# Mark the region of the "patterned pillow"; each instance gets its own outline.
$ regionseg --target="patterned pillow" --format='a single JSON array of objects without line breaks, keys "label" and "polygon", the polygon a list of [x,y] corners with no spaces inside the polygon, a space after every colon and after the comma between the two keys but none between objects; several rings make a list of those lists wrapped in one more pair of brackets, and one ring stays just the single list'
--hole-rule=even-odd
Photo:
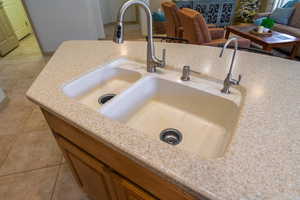
[{"label": "patterned pillow", "polygon": [[287,25],[289,22],[290,18],[292,15],[295,9],[293,8],[277,8],[270,16],[270,18],[274,20],[277,23]]}]

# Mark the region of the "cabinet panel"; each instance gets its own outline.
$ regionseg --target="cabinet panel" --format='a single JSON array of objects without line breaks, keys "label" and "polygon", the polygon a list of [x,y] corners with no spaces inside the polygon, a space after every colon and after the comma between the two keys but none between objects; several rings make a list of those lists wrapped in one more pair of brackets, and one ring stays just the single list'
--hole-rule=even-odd
[{"label": "cabinet panel", "polygon": [[104,175],[96,171],[71,154],[69,154],[69,158],[70,158],[72,162],[76,172],[77,173],[82,184],[83,189],[92,199],[99,200],[110,200],[110,198],[109,194]]},{"label": "cabinet panel", "polygon": [[[203,197],[198,194],[195,196],[177,185],[172,183],[164,178],[158,175],[154,172],[143,166],[142,166],[126,156],[119,151],[115,149],[101,141],[91,137],[86,133],[67,122],[59,118],[45,110],[42,110],[47,121],[54,133],[56,135],[60,138],[65,138],[73,144],[74,144],[88,155],[92,155],[93,158],[107,166],[115,171],[123,177],[129,180],[136,185],[137,185],[156,197],[156,198],[164,200],[183,200],[208,199]],[[131,195],[128,199],[133,198],[138,199],[138,196]],[[92,160],[90,161],[84,161],[90,163],[94,161]],[[154,198],[149,195],[152,198]]]},{"label": "cabinet panel", "polygon": [[63,139],[58,137],[57,140],[60,146],[64,153],[65,157],[67,161],[70,165],[77,181],[84,191],[88,194],[91,199],[96,200],[117,200],[114,193],[114,189],[112,188],[111,175],[111,170],[84,152],[79,149],[75,146],[67,141]]},{"label": "cabinet panel", "polygon": [[117,192],[118,200],[159,200],[143,190],[139,187],[133,184],[122,177],[116,174],[112,174],[112,178],[116,192]]}]

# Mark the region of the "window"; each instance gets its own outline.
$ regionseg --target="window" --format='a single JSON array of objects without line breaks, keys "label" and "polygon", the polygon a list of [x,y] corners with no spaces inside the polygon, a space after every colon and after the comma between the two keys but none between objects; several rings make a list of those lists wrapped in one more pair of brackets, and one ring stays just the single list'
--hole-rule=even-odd
[{"label": "window", "polygon": [[293,0],[275,0],[273,6],[274,4],[273,10],[276,10],[274,9],[282,7],[288,2]]}]

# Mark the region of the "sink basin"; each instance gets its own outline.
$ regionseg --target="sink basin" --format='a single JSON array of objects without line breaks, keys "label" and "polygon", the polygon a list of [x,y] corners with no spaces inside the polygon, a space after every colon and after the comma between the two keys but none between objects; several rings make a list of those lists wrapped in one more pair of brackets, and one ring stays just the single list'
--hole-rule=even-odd
[{"label": "sink basin", "polygon": [[159,139],[161,131],[170,128],[180,131],[182,135],[182,141],[176,147],[196,154],[203,158],[215,158],[223,156],[233,136],[239,113],[239,105],[235,102],[222,96],[219,89],[216,89],[219,95],[211,93],[191,87],[177,81],[173,81],[150,75],[140,80],[130,88],[101,108],[100,112],[108,118],[119,121],[133,128],[143,132],[155,139]]},{"label": "sink basin", "polygon": [[114,94],[118,95],[129,87],[135,82],[143,76],[138,72],[126,69],[120,68],[131,64],[121,59],[114,62],[110,63],[84,75],[77,79],[67,84],[63,88],[63,92],[69,97],[75,99],[81,103],[86,105],[95,110],[98,110],[102,105],[98,101],[101,96],[108,94]]}]

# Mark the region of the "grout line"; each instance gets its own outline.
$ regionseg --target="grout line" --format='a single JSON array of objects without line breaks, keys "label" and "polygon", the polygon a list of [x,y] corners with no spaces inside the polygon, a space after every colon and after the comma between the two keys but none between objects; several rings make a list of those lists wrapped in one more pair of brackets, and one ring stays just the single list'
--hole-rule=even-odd
[{"label": "grout line", "polygon": [[[15,136],[14,140],[11,145],[11,146],[8,151],[5,157],[5,158],[1,164],[0,162],[0,169],[1,169],[3,165],[4,165],[7,160],[9,156],[9,155],[14,147],[16,143],[20,136],[24,134],[25,133],[24,129],[26,125],[27,122],[32,114],[34,110],[35,109],[31,109],[30,114],[22,120],[22,125],[20,127],[21,133],[13,135]],[[1,178],[1,174],[0,176]]]},{"label": "grout line", "polygon": [[[0,162],[0,169],[1,169],[3,165],[4,165],[7,160],[9,156],[9,155],[11,152],[19,137],[19,135],[13,135],[16,137],[12,140],[14,140],[11,145],[11,146],[7,152],[4,159],[3,160],[1,164]],[[0,176],[1,178],[1,174]]]},{"label": "grout line", "polygon": [[62,164],[60,164],[58,170],[55,180],[52,190],[50,198],[50,200],[53,200],[56,188],[57,183],[60,173],[62,166]]},{"label": "grout line", "polygon": [[45,166],[47,167],[42,167],[28,170],[17,172],[7,174],[3,175],[0,175],[0,178],[8,176],[16,175],[21,174],[27,173],[43,169],[51,168],[53,167],[60,166],[63,164],[59,163],[57,164],[51,165]]}]

